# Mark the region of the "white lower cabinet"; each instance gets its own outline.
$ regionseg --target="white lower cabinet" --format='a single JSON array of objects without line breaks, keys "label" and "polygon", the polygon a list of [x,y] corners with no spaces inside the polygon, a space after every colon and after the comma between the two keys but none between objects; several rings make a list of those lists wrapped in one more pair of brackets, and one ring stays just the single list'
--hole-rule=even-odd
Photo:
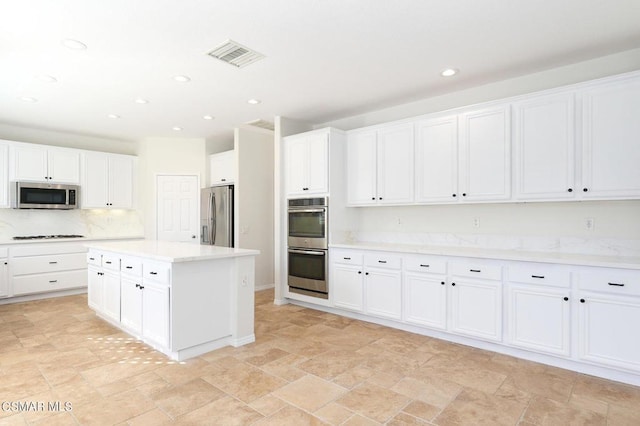
[{"label": "white lower cabinet", "polygon": [[363,312],[363,265],[358,265],[344,264],[335,262],[331,267],[331,279],[330,283],[334,306],[358,312]]},{"label": "white lower cabinet", "polygon": [[473,280],[466,278],[459,279],[454,277],[450,287],[450,331],[460,334],[492,341],[500,342],[502,338],[502,283],[498,281],[480,280]]},{"label": "white lower cabinet", "polygon": [[120,284],[120,277],[118,273],[109,271],[105,271],[103,277],[103,284],[104,298],[103,311],[106,316],[115,322],[120,322],[120,309],[121,311],[120,300],[121,293]]},{"label": "white lower cabinet", "polygon": [[142,335],[142,293],[140,289],[141,284],[141,280],[122,276],[120,284],[121,284],[121,324],[135,335]]},{"label": "white lower cabinet", "polygon": [[141,288],[142,292],[142,335],[144,339],[152,342],[162,347],[167,347],[169,344],[169,322],[170,290],[168,285],[146,281],[144,281]]},{"label": "white lower cabinet", "polygon": [[8,260],[6,257],[8,252],[7,249],[0,248],[0,298],[8,296],[9,292],[8,285]]},{"label": "white lower cabinet", "polygon": [[401,298],[402,288],[401,271],[378,268],[367,268],[365,274],[365,308],[367,314],[380,317],[400,320],[402,314],[401,309]]},{"label": "white lower cabinet", "polygon": [[635,328],[640,322],[640,271],[613,270],[597,268],[585,268],[578,276],[579,336],[579,358],[586,361],[625,369],[640,372],[640,340],[634,336]]},{"label": "white lower cabinet", "polygon": [[104,274],[101,268],[93,266],[89,266],[88,271],[88,306],[97,311],[102,311],[104,308]]}]

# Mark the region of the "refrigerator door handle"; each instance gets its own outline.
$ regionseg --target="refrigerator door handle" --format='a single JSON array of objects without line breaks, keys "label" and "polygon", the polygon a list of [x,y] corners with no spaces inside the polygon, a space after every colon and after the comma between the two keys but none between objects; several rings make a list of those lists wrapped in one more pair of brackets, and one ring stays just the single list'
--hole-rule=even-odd
[{"label": "refrigerator door handle", "polygon": [[201,243],[208,243],[208,226],[206,225],[202,225],[201,236]]},{"label": "refrigerator door handle", "polygon": [[210,208],[212,209],[212,213],[210,216],[212,221],[211,236],[211,245],[215,245],[217,226],[216,221],[216,217],[217,213],[216,208],[216,200],[215,195],[213,192],[211,195],[211,199]]}]

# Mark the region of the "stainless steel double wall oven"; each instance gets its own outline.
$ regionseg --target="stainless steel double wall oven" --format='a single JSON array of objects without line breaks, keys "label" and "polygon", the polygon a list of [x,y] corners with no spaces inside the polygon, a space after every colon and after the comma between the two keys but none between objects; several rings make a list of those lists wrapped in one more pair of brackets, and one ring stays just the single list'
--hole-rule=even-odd
[{"label": "stainless steel double wall oven", "polygon": [[328,288],[327,284],[328,270],[328,197],[319,197],[317,198],[294,199],[288,200],[288,283],[290,292],[321,298],[328,299]]}]

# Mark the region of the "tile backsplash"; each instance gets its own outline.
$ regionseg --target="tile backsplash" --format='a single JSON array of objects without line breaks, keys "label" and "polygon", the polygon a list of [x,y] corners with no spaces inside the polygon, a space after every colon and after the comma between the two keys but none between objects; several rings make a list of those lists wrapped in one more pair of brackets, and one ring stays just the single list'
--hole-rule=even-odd
[{"label": "tile backsplash", "polygon": [[106,237],[110,238],[142,236],[145,232],[139,211],[133,210],[33,210],[0,209],[0,240],[11,240],[12,236],[29,235],[78,234],[94,238]]}]

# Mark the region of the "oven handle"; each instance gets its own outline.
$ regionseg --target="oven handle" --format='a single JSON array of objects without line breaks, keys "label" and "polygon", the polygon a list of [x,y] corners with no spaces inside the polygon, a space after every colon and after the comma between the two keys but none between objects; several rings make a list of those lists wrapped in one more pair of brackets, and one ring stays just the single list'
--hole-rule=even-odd
[{"label": "oven handle", "polygon": [[288,251],[289,253],[300,254],[306,254],[318,256],[324,256],[327,254],[323,251],[301,250],[289,249]]},{"label": "oven handle", "polygon": [[291,209],[291,208],[287,211],[290,213],[322,213],[326,212],[326,208],[306,209]]}]

